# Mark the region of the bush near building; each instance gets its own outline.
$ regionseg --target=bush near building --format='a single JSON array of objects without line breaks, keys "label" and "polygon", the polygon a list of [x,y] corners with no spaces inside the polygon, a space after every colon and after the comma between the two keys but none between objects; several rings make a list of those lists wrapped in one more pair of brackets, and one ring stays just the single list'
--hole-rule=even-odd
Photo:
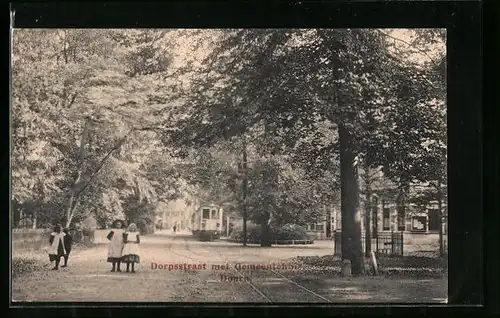
[{"label": "bush near building", "polygon": [[[310,241],[312,242],[304,227],[296,224],[287,224],[280,226],[272,226],[271,231],[272,241]],[[256,243],[260,241],[262,231],[260,226],[252,223],[247,223],[247,243]],[[242,242],[243,240],[243,230],[241,225],[239,225],[234,227],[229,239],[233,241]]]}]

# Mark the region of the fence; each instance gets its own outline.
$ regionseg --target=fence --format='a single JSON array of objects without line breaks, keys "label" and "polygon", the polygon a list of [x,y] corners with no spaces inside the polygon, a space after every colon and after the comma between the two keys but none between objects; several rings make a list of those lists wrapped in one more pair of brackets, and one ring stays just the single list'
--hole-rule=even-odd
[{"label": "fence", "polygon": [[[41,251],[43,248],[48,246],[49,236],[51,232],[51,229],[12,229],[12,251]],[[89,245],[93,243],[98,244],[108,243],[106,237],[110,230],[80,231],[72,231],[71,233],[74,243],[80,243],[85,245]]]},{"label": "fence", "polygon": [[15,251],[40,251],[44,247],[48,245],[48,241],[49,235],[51,231],[43,229],[12,229],[12,249]]},{"label": "fence", "polygon": [[[404,251],[403,248],[404,245],[403,232],[380,232],[373,235],[372,233],[371,242],[371,251],[380,254],[392,256],[402,256]],[[341,232],[335,232],[333,236],[335,244],[335,254],[341,255],[342,246],[341,237]],[[366,250],[365,233],[363,231],[361,235],[362,249],[364,253]]]}]

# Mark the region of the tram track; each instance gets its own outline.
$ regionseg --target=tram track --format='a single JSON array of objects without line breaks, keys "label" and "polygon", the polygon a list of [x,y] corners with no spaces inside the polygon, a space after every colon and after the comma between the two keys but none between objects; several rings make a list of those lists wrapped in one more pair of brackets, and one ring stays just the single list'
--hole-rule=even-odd
[{"label": "tram track", "polygon": [[[271,299],[268,297],[261,291],[251,282],[247,280],[244,281],[258,294],[263,298],[267,301],[266,302],[272,303]],[[170,252],[176,255],[187,258],[194,262],[200,262],[200,260],[198,259],[194,259],[193,257],[182,254],[181,253],[170,250]],[[234,273],[236,273],[239,277],[244,278],[246,277],[232,265],[230,265],[229,269]],[[217,251],[217,252],[224,263],[230,264],[223,254],[221,252]],[[186,238],[184,238],[185,248],[189,253],[193,253],[194,252],[190,251],[189,245]]]},{"label": "tram track", "polygon": [[[259,270],[258,274],[264,274],[263,280],[259,283],[255,280],[249,279],[249,276],[240,270],[237,269],[235,265],[230,264],[230,260],[220,251],[214,249],[214,251],[222,262],[229,265],[228,270],[232,272],[237,277],[243,281],[257,294],[267,303],[283,302],[275,298],[285,295],[271,296],[272,285],[286,283],[294,287],[286,289],[286,293],[290,294],[291,297],[298,297],[297,293],[292,291],[293,289],[300,290],[301,295],[306,297],[300,297],[301,301],[315,302],[326,303],[330,303],[331,301],[325,297],[287,277],[281,273],[273,269]],[[187,255],[171,250],[172,253],[190,260],[194,262],[204,262],[204,260],[192,257],[193,254],[203,257],[198,251],[196,254],[189,248],[188,240],[184,237],[178,237],[183,239],[184,243],[184,249],[191,255]],[[208,257],[213,258],[214,253],[210,252]],[[269,272],[273,274],[270,278]],[[271,283],[270,287],[265,285]],[[256,253],[255,256],[259,256]],[[253,275],[255,272],[251,272]]]}]

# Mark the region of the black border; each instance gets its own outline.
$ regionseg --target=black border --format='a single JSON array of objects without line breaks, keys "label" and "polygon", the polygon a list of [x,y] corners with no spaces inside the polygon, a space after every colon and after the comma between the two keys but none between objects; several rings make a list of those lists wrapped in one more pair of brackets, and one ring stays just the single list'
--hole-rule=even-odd
[{"label": "black border", "polygon": [[[485,274],[484,286],[485,296],[485,303],[490,312],[500,313],[499,274],[499,253],[500,249],[498,237],[498,225],[500,221],[499,215],[500,207],[498,199],[500,192],[500,176],[499,172],[500,162],[500,141],[498,137],[500,133],[500,113],[498,109],[500,102],[500,96],[498,88],[500,86],[498,62],[498,56],[500,56],[500,44],[498,40],[498,32],[499,28],[492,23],[494,21],[498,22],[498,16],[500,12],[499,2],[489,1],[484,4],[483,44],[484,72],[484,114],[483,118],[484,130],[484,166],[483,195],[486,214],[484,218],[485,229],[483,234],[484,238]],[[489,236],[488,233],[496,233]]]},{"label": "black border", "polygon": [[[483,231],[483,185],[492,187],[495,177],[483,184],[482,111],[480,106],[482,102],[481,34],[482,4],[474,1],[404,2],[307,2],[228,2],[208,1],[182,1],[155,3],[112,2],[16,3],[11,5],[15,12],[15,28],[88,27],[98,28],[141,27],[164,27],[179,28],[210,27],[214,28],[235,27],[413,27],[448,27],[448,98],[449,112],[448,119],[449,141],[449,208],[454,211],[449,219],[449,253],[451,258],[449,264],[449,294],[450,302],[466,305],[485,303],[488,307],[495,304],[493,298],[483,299],[483,241],[498,245],[493,238],[483,239],[488,231]],[[242,304],[212,304],[213,308],[207,308],[202,304],[187,306],[176,304],[164,304],[172,306],[169,313],[164,308],[159,310],[161,314],[232,314],[265,315],[281,312],[284,308]],[[482,307],[427,307],[422,306],[364,307],[322,307],[325,313],[423,313],[432,312],[477,313]],[[83,316],[91,311],[94,316],[133,314],[129,308],[139,304],[121,304],[121,308],[110,310],[101,307],[117,306],[117,303],[103,304],[85,304],[96,308],[74,309],[48,308],[52,317],[64,311],[64,315]],[[299,315],[310,315],[310,308],[291,308],[289,313]],[[14,313],[31,316],[36,313],[30,308],[25,308]],[[45,307],[49,304],[27,303],[24,305]],[[489,168],[494,169],[496,161],[489,160]],[[497,254],[490,254],[489,258],[498,261]],[[488,155],[494,160],[493,154],[491,147]],[[492,267],[492,271],[498,272],[498,267]],[[63,303],[49,305],[68,306]],[[490,138],[495,135],[489,130]],[[493,276],[487,276],[490,283]],[[485,222],[492,227],[493,222]],[[136,314],[142,314],[141,309]]]}]

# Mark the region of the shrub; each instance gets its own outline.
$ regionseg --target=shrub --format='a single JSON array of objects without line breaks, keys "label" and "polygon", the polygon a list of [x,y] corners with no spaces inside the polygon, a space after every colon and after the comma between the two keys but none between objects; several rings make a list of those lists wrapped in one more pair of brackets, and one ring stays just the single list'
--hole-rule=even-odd
[{"label": "shrub", "polygon": [[211,241],[213,237],[210,233],[204,232],[199,232],[199,237],[200,241]]},{"label": "shrub", "polygon": [[294,224],[286,224],[273,230],[273,239],[278,240],[309,240],[310,238],[305,229],[302,227],[298,225]]},{"label": "shrub", "polygon": [[[298,225],[294,224],[287,224],[276,228],[272,226],[271,231],[272,240],[310,240],[310,239],[304,228]],[[261,226],[251,223],[247,223],[247,238],[249,242],[258,242],[261,237]],[[242,241],[243,239],[243,234],[242,227],[243,226],[239,225],[234,227],[232,232],[229,238],[233,240]]]},{"label": "shrub", "polygon": [[33,257],[27,256],[14,256],[12,260],[12,277],[14,278],[22,276],[42,269],[43,267],[39,260]]},{"label": "shrub", "polygon": [[[250,241],[256,241],[260,240],[261,233],[261,229],[259,225],[249,222],[247,224],[247,240]],[[242,225],[238,225],[234,226],[229,238],[233,240],[242,241],[243,239],[243,230]]]}]

